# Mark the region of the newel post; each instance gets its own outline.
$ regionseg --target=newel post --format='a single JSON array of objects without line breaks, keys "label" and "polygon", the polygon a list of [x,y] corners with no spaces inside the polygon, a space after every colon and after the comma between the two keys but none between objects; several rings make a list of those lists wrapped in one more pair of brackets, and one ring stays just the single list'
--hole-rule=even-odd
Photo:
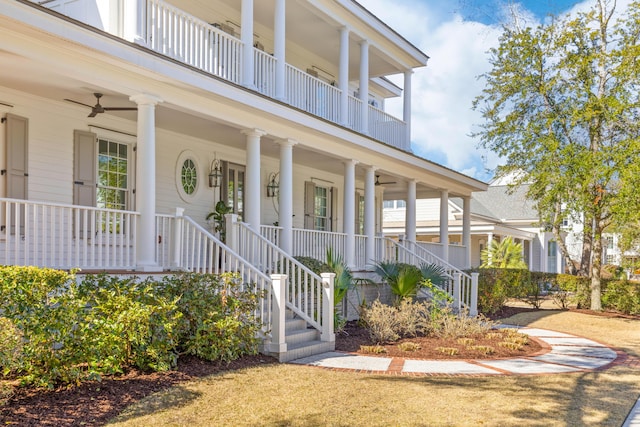
[{"label": "newel post", "polygon": [[460,313],[461,309],[461,273],[457,272],[453,274],[454,281],[453,285],[453,289],[454,307],[457,312]]},{"label": "newel post", "polygon": [[474,271],[471,275],[472,281],[471,286],[471,290],[470,315],[473,316],[478,316],[478,283],[479,273]]},{"label": "newel post", "polygon": [[330,342],[335,342],[334,323],[334,289],[335,273],[321,273],[322,283],[322,316],[321,323],[322,327],[321,334],[321,341]]},{"label": "newel post", "polygon": [[171,265],[173,269],[180,269],[182,265],[182,241],[184,221],[184,208],[177,207],[175,213],[175,218],[173,230],[173,241],[172,250]]},{"label": "newel post", "polygon": [[271,337],[271,342],[268,351],[275,353],[283,353],[287,351],[287,345],[285,340],[286,334],[285,335],[286,294],[286,289],[288,285],[288,276],[281,274],[271,274],[272,287],[272,293],[271,308],[272,312]]},{"label": "newel post", "polygon": [[238,234],[237,230],[238,216],[237,214],[225,214],[225,239],[224,243],[231,249],[236,252],[238,252]]}]

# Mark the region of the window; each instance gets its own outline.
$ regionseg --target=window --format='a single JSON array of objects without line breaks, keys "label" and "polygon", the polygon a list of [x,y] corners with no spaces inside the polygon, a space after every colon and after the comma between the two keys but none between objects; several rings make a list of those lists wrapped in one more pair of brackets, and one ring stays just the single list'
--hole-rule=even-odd
[{"label": "window", "polygon": [[197,172],[195,164],[192,159],[187,159],[182,163],[181,174],[181,182],[184,192],[189,195],[192,195],[195,191],[197,183]]},{"label": "window", "polygon": [[98,175],[96,204],[98,208],[102,208],[124,210],[128,210],[130,202],[130,183],[129,174],[131,168],[129,150],[129,145],[106,139],[98,139]]},{"label": "window", "polygon": [[387,200],[383,201],[383,208],[386,209],[397,209],[406,208],[406,201],[404,200]]},{"label": "window", "polygon": [[222,196],[228,207],[232,208],[232,212],[238,215],[242,219],[243,215],[244,197],[245,171],[245,166],[228,162],[223,162],[223,187],[226,191],[223,190]]},{"label": "window", "polygon": [[328,223],[329,223],[328,212],[328,188],[316,186],[315,188],[314,207],[314,214],[315,220],[314,229],[316,230],[325,231],[329,230]]}]

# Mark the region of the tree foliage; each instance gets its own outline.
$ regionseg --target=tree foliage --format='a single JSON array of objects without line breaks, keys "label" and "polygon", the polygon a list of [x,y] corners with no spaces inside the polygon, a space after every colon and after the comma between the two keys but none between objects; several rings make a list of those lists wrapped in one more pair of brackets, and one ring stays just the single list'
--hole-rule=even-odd
[{"label": "tree foliage", "polygon": [[481,147],[492,149],[502,157],[504,164],[496,170],[499,175],[518,172],[516,184],[530,183],[528,197],[536,201],[543,222],[550,223],[561,221],[571,214],[579,213],[587,231],[585,250],[591,251],[591,272],[592,309],[601,309],[600,286],[600,272],[602,249],[602,234],[616,224],[637,219],[640,201],[636,194],[640,178],[639,112],[640,108],[640,43],[640,2],[632,2],[624,11],[616,9],[616,0],[595,0],[592,9],[570,17],[555,18],[535,28],[505,29],[498,46],[490,51],[491,70],[483,76],[487,83],[482,94],[474,100],[474,108],[480,110],[485,121],[478,133]]}]

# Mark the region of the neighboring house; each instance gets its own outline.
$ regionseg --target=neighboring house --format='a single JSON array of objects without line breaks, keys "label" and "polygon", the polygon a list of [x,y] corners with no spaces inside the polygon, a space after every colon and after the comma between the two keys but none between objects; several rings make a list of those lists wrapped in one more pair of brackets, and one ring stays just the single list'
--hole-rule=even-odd
[{"label": "neighboring house", "polygon": [[[494,238],[500,240],[506,237],[512,237],[515,242],[523,244],[523,259],[532,271],[555,272],[564,272],[564,262],[558,245],[552,233],[540,226],[539,216],[532,202],[526,198],[527,186],[516,187],[512,192],[503,181],[493,181],[486,192],[473,193],[471,200],[471,247],[468,265],[475,268],[481,264],[480,254]],[[440,219],[441,201],[437,199],[426,199],[417,201],[417,240],[437,253],[440,249]],[[407,214],[402,207],[404,201],[386,201],[383,216],[384,232],[386,236],[395,237],[404,234],[404,218]],[[448,221],[448,242],[462,245],[462,219],[464,214],[461,202],[454,198],[447,201],[446,208],[446,217]],[[457,265],[461,265],[466,261],[461,250],[453,251],[449,248],[449,259]],[[451,254],[456,253],[454,262]]]},{"label": "neighboring house", "polygon": [[[320,298],[326,288],[319,277],[303,270],[304,279],[288,270],[295,254],[322,258],[330,245],[357,271],[385,259],[425,260],[429,253],[418,255],[380,236],[383,200],[406,199],[409,204],[431,195],[469,200],[473,192],[484,191],[488,185],[412,154],[411,147],[411,77],[414,68],[426,66],[427,56],[353,0],[227,0],[195,1],[131,0],[52,0],[48,1],[0,0],[0,113],[3,129],[0,133],[0,223],[0,259],[7,264],[146,273],[186,269],[211,272],[236,271],[274,294],[281,288],[288,309],[322,332],[321,342],[331,342],[333,333]],[[266,348],[282,355],[287,352],[282,314],[267,303],[260,307],[269,331]],[[211,234],[214,225],[204,220],[220,199],[243,221],[227,220],[226,245]],[[403,117],[395,117],[384,111],[386,98],[403,96]],[[273,273],[286,273],[293,285],[277,287]],[[385,76],[404,75],[402,89]],[[415,227],[415,218],[409,218],[409,236]]]}]

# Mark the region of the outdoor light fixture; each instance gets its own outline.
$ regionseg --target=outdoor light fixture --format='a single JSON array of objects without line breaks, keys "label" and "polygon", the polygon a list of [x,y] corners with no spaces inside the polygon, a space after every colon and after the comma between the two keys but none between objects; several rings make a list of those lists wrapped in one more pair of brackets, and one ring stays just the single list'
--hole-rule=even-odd
[{"label": "outdoor light fixture", "polygon": [[214,159],[211,164],[210,171],[209,176],[208,174],[209,180],[209,187],[214,188],[218,188],[221,184],[222,172],[222,168],[219,160],[214,157]]},{"label": "outdoor light fixture", "polygon": [[267,187],[267,197],[271,197],[272,198],[277,196],[279,187],[279,183],[278,179],[279,173],[275,172],[276,173],[273,172],[269,174],[269,175]]}]

